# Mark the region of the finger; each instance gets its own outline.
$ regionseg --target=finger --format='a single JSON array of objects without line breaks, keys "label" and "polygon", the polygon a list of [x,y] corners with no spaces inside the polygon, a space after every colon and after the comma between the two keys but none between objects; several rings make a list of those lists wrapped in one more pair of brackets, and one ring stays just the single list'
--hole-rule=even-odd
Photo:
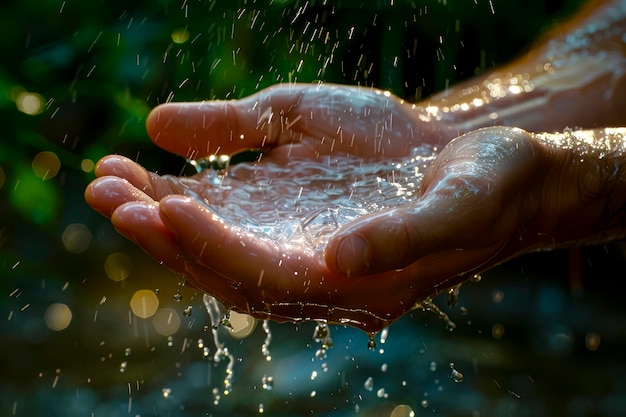
[{"label": "finger", "polygon": [[[209,266],[225,277],[231,277],[234,285],[246,289],[255,299],[270,302],[275,301],[275,297],[281,297],[282,302],[294,297],[293,301],[301,301],[296,295],[310,291],[311,296],[319,287],[319,270],[329,273],[322,260],[309,253],[304,253],[297,248],[282,247],[258,234],[243,230],[235,225],[226,223],[218,216],[206,207],[189,198],[178,196],[170,196],[160,202],[161,216],[164,222],[177,236],[181,245],[193,257],[205,266]],[[310,287],[306,292],[305,285]]]},{"label": "finger", "polygon": [[[329,267],[346,275],[357,275],[405,267],[429,254],[449,251],[464,252],[488,248],[493,252],[498,252],[515,234],[524,218],[532,215],[534,211],[525,200],[528,186],[534,183],[535,152],[522,131],[492,128],[471,133],[454,141],[440,153],[429,169],[422,185],[422,194],[417,201],[398,208],[390,209],[359,219],[348,225],[332,238],[327,247],[326,258]],[[474,260],[477,266],[483,262],[487,252]],[[467,265],[460,265],[456,268],[462,271]],[[472,257],[462,256],[467,261]],[[448,267],[442,264],[442,270]]]},{"label": "finger", "polygon": [[332,270],[350,277],[356,277],[411,267],[418,272],[416,278],[422,280],[420,287],[436,287],[439,283],[437,279],[446,280],[454,275],[467,274],[478,269],[499,252],[501,243],[497,242],[489,242],[485,247],[469,245],[467,237],[474,236],[471,232],[463,231],[463,224],[452,224],[434,215],[430,216],[408,215],[400,211],[392,211],[357,224],[354,229],[348,227],[329,242],[325,257],[328,267]]},{"label": "finger", "polygon": [[111,220],[112,224],[119,232],[138,245],[154,258],[170,267],[181,267],[179,259],[182,254],[175,237],[168,228],[164,225],[159,216],[158,207],[158,203],[149,204],[142,202],[130,202],[119,207],[114,211]]},{"label": "finger", "polygon": [[243,149],[268,148],[280,133],[278,127],[281,121],[289,126],[288,114],[298,103],[305,86],[293,85],[291,87],[269,88],[243,99],[226,101],[217,100],[193,103],[169,103],[158,106],[149,114],[146,123],[148,133],[154,142],[163,149],[190,159],[194,159],[213,154],[230,154]]},{"label": "finger", "polygon": [[383,155],[389,157],[406,155],[412,148],[427,141],[431,142],[440,136],[438,130],[426,123],[420,122],[411,107],[394,96],[379,90],[326,84],[280,84],[240,100],[193,103],[170,103],[159,106],[150,113],[146,122],[148,133],[157,145],[171,152],[193,159],[216,153],[232,154],[243,149],[259,148],[268,149],[285,144],[288,153],[295,152],[316,156],[321,154],[342,153],[366,157]]},{"label": "finger", "polygon": [[236,291],[227,281],[214,271],[197,264],[194,260],[189,258],[178,242],[177,238],[162,221],[157,204],[129,203],[119,207],[114,213],[111,221],[119,232],[137,244],[153,258],[178,273],[183,273],[191,285],[214,296],[226,305],[235,306],[245,305],[245,294]]},{"label": "finger", "polygon": [[125,179],[111,176],[105,176],[92,181],[87,187],[85,191],[85,198],[87,202],[93,209],[107,217],[111,217],[114,211],[120,206],[126,203],[133,202],[138,202],[146,204],[154,204],[154,200],[150,196],[139,190]]},{"label": "finger", "polygon": [[175,179],[169,176],[160,176],[154,173],[148,171],[140,165],[126,157],[117,155],[111,155],[103,158],[96,164],[95,173],[98,177],[107,176],[119,177],[125,180],[139,191],[149,196],[154,200],[158,200],[165,196],[179,191],[179,187]]}]

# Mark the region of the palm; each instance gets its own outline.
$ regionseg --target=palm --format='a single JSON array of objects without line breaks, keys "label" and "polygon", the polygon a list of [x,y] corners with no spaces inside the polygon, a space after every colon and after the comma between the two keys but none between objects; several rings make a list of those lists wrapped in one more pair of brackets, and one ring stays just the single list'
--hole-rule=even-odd
[{"label": "palm", "polygon": [[[192,159],[215,153],[230,153],[249,148],[265,149],[260,163],[237,165],[221,179],[208,171],[189,178],[153,175],[126,158],[113,156],[102,159],[95,172],[100,178],[92,183],[85,194],[91,206],[111,218],[114,225],[156,259],[187,277],[191,284],[219,298],[225,305],[258,317],[292,321],[317,320],[351,324],[369,331],[377,330],[411,309],[417,301],[450,287],[520,250],[510,243],[520,224],[520,196],[528,191],[514,182],[532,170],[533,153],[528,151],[527,137],[503,129],[469,136],[442,151],[425,178],[419,197],[416,192],[403,206],[389,208],[354,221],[335,233],[342,223],[331,224],[324,237],[307,241],[281,233],[273,235],[266,230],[291,224],[302,225],[309,214],[334,209],[335,201],[324,199],[303,205],[293,204],[301,195],[330,194],[327,182],[317,180],[306,168],[326,170],[330,161],[343,160],[342,174],[348,168],[359,169],[364,160],[383,162],[388,157],[404,157],[419,143],[440,141],[433,128],[416,117],[407,105],[379,92],[345,87],[299,87],[287,86],[234,102],[172,104],[156,108],[146,124],[154,142],[165,149]],[[346,271],[336,254],[346,235],[365,235],[370,243],[366,273]],[[339,175],[332,187],[339,197],[349,198],[354,177]]]},{"label": "palm", "polygon": [[[99,163],[96,172],[100,178],[87,190],[87,198],[95,209],[112,218],[113,224],[155,258],[186,276],[191,284],[220,298],[226,305],[259,317],[289,320],[311,319],[350,323],[360,327],[377,329],[398,317],[411,308],[423,289],[411,288],[410,274],[406,272],[387,272],[365,278],[349,278],[330,270],[315,245],[295,245],[289,241],[269,237],[259,229],[241,225],[259,224],[259,210],[268,205],[275,207],[275,198],[287,199],[327,191],[325,182],[316,181],[309,170],[303,168],[297,173],[263,167],[279,166],[297,158],[311,169],[327,169],[328,161],[323,155],[336,155],[358,167],[364,159],[406,155],[417,141],[407,141],[405,137],[419,133],[409,109],[395,98],[376,91],[342,87],[290,86],[235,102],[171,104],[159,107],[149,117],[147,128],[156,144],[172,152],[194,159],[213,153],[230,153],[249,148],[263,148],[265,152],[261,164],[235,166],[232,173],[216,181],[213,172],[204,172],[189,178],[161,177],[146,171],[139,165],[123,157],[109,156]],[[319,200],[313,205],[284,208],[280,215],[300,221],[313,211],[333,206]],[[268,191],[257,192],[259,179],[272,183],[271,191],[286,179],[293,185],[268,196]],[[354,178],[337,179],[337,186],[345,185]],[[238,222],[233,223],[233,204],[237,207]],[[372,294],[376,294],[376,303],[371,303]],[[272,224],[272,220],[265,220],[265,226]],[[217,215],[228,211],[228,217]]]}]

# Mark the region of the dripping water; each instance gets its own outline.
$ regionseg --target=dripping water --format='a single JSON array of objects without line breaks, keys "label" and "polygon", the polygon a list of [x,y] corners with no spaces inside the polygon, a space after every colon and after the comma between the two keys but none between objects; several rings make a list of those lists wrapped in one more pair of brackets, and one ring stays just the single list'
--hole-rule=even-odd
[{"label": "dripping water", "polygon": [[[211,322],[211,330],[216,351],[213,356],[213,363],[217,364],[221,362],[225,359],[229,361],[226,366],[223,391],[224,395],[229,395],[232,391],[233,367],[235,362],[234,357],[220,340],[218,332],[219,327],[222,326],[227,319],[221,314],[219,302],[213,297],[207,294],[204,294],[203,301]],[[214,402],[219,402],[219,390],[214,391]]]}]

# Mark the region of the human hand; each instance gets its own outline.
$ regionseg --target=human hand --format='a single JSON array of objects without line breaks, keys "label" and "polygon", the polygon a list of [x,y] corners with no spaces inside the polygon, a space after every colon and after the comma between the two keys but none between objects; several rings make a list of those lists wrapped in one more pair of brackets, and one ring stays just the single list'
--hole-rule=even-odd
[{"label": "human hand", "polygon": [[[292,321],[315,320],[350,324],[373,332],[410,310],[419,301],[456,284],[498,261],[529,210],[523,203],[535,159],[523,131],[501,128],[479,131],[453,142],[436,160],[425,179],[420,197],[402,206],[377,213],[350,224],[329,241],[325,256],[312,245],[277,240],[248,225],[255,220],[259,206],[274,202],[262,193],[248,193],[258,185],[253,182],[260,178],[275,186],[287,172],[274,169],[296,158],[319,168],[328,166],[328,156],[349,158],[357,168],[364,160],[380,160],[384,157],[407,158],[411,149],[423,142],[439,142],[435,129],[420,122],[408,105],[378,91],[332,86],[282,86],[239,101],[166,105],[153,111],[146,124],[155,143],[172,152],[194,158],[213,153],[232,153],[245,148],[265,148],[263,160],[251,168],[233,167],[230,174],[220,178],[206,172],[190,178],[160,177],[125,158],[113,156],[102,159],[95,170],[99,178],[86,191],[87,200],[95,209],[110,217],[115,227],[158,260],[187,277],[190,284],[219,298],[225,305],[258,317]],[[344,255],[347,235],[359,235],[371,239],[367,260],[361,252]],[[303,195],[325,189],[305,169],[290,178],[302,185],[298,192]],[[238,225],[220,215],[220,210],[233,202],[242,208]],[[339,178],[336,185],[353,183],[355,178]],[[390,213],[405,221],[388,222]],[[317,208],[332,208],[321,203]]]}]

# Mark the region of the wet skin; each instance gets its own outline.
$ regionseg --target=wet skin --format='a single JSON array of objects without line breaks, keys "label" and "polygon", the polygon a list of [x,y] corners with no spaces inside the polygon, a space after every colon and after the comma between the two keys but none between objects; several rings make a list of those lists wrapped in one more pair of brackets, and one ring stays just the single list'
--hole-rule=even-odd
[{"label": "wet skin", "polygon": [[[598,130],[585,135],[535,135],[519,128],[495,127],[479,129],[486,124],[497,122],[533,129],[539,126],[553,131],[573,124],[567,117],[551,118],[529,117],[527,103],[535,99],[538,90],[550,98],[557,97],[543,88],[544,72],[526,93],[516,92],[473,107],[463,112],[450,103],[467,103],[468,85],[413,106],[378,90],[332,85],[279,85],[238,101],[168,104],[156,107],[147,119],[147,132],[159,147],[191,159],[217,153],[228,154],[253,147],[265,150],[258,167],[269,161],[281,164],[294,156],[323,164],[327,155],[352,156],[355,164],[390,157],[403,158],[419,143],[446,144],[428,170],[418,197],[406,205],[365,216],[342,228],[329,242],[323,255],[306,248],[273,241],[223,220],[203,204],[187,196],[186,188],[200,193],[213,186],[199,176],[186,178],[162,177],[121,156],[107,156],[96,165],[97,179],[85,190],[88,203],[111,220],[114,226],[164,265],[186,276],[190,284],[219,298],[226,306],[263,318],[292,321],[315,320],[350,324],[374,332],[408,312],[415,304],[505,260],[529,251],[597,238],[605,240],[624,236],[623,207],[625,197],[623,167],[624,132]],[[614,99],[603,99],[588,112],[600,112],[596,120],[626,123]],[[509,66],[501,76],[493,73],[471,82],[480,89],[493,91],[486,79],[505,79],[507,74],[522,74]],[[497,110],[510,115],[510,121],[488,117]],[[587,10],[579,19],[586,28],[594,14]],[[568,86],[570,92],[589,87],[586,81]],[[622,88],[614,77],[599,78],[612,81],[611,87]],[[243,185],[244,179],[229,179],[231,186]],[[526,69],[528,58],[523,58],[518,67]],[[539,54],[532,59],[545,62],[546,56]],[[307,179],[302,177],[303,193],[307,192]]]}]

